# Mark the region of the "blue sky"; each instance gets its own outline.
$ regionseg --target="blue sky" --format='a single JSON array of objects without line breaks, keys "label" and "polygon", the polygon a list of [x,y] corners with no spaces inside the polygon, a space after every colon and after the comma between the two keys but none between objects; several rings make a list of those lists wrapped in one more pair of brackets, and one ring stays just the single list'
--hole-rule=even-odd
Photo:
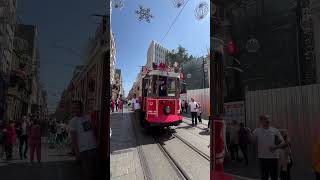
[{"label": "blue sky", "polygon": [[[118,68],[122,69],[124,86],[126,93],[131,89],[133,82],[137,76],[141,66],[146,64],[147,49],[152,40],[160,42],[162,38],[168,30],[175,17],[176,17],[180,10],[173,6],[172,0],[123,0],[125,5],[123,9],[113,9],[112,14],[112,29],[115,35],[117,51],[117,58],[116,63]],[[186,48],[191,55],[196,56],[206,55],[207,51],[206,48],[210,46],[210,20],[209,13],[202,21],[197,21],[195,17],[195,9],[200,1],[196,0],[190,0],[186,6],[171,30],[162,43],[163,46],[169,49],[173,49],[177,48],[179,44]],[[154,19],[149,23],[137,21],[137,15],[134,13],[140,4],[151,9]]]},{"label": "blue sky", "polygon": [[[17,14],[20,23],[34,25],[37,27],[39,34],[38,40],[39,40],[41,70],[41,79],[48,93],[48,100],[49,110],[54,110],[60,98],[61,93],[69,82],[72,76],[74,66],[79,65],[83,63],[83,58],[76,54],[82,54],[89,38],[94,35],[99,19],[89,16],[96,13],[104,14],[106,7],[106,0],[17,0],[18,5]],[[160,41],[162,37],[168,29],[175,16],[178,14],[179,10],[173,7],[172,0],[124,0],[125,6],[123,10],[113,9],[112,27],[115,35],[117,46],[117,66],[122,69],[126,93],[131,88],[133,81],[137,75],[140,65],[144,65],[146,61],[146,55],[147,49],[151,40]],[[163,43],[164,46],[171,49],[175,48],[180,44],[188,49],[191,54],[196,55],[202,55],[206,53],[206,44],[209,48],[209,15],[201,22],[195,20],[194,13],[195,6],[201,1],[195,0],[190,0],[183,12]],[[149,24],[143,22],[139,22],[134,12],[138,7],[139,4],[150,7],[155,19]],[[72,49],[78,53],[74,53],[67,49]],[[56,46],[64,47],[66,48],[55,48]]]}]

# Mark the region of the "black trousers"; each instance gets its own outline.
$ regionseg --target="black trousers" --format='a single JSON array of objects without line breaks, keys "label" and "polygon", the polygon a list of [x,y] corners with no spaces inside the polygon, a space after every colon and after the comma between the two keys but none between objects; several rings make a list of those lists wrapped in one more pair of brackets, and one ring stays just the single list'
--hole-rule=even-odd
[{"label": "black trousers", "polygon": [[195,124],[193,123],[197,124],[197,112],[191,112],[192,124]]},{"label": "black trousers", "polygon": [[[28,145],[28,136],[26,135],[21,135],[19,138],[19,149],[20,159],[24,158],[22,157],[26,158],[27,157]],[[24,149],[23,151],[23,147],[24,145]]]},{"label": "black trousers", "polygon": [[202,122],[201,114],[202,113],[198,114],[198,119],[201,124]]},{"label": "black trousers", "polygon": [[320,180],[320,172],[316,172],[316,180]]},{"label": "black trousers", "polygon": [[238,144],[232,144],[230,145],[231,159],[234,160],[238,160],[239,159],[238,156],[239,158],[238,153]]},{"label": "black trousers", "polygon": [[261,180],[269,180],[269,177],[271,177],[271,180],[278,180],[278,159],[274,158],[276,159],[260,159],[260,166]]},{"label": "black trousers", "polygon": [[248,164],[248,148],[247,144],[243,144],[243,146],[241,143],[240,148],[242,153],[244,157],[246,164]]},{"label": "black trousers", "polygon": [[287,171],[283,171],[282,168],[281,166],[280,176],[280,179],[283,180],[291,180],[291,166],[293,165],[288,164],[287,167]]}]

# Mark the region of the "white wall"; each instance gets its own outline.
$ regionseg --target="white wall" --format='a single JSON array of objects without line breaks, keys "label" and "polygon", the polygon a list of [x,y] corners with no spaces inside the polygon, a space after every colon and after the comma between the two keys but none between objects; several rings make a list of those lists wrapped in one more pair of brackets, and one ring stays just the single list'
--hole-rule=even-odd
[{"label": "white wall", "polygon": [[264,114],[270,115],[271,123],[276,127],[283,129],[288,129],[289,135],[292,145],[292,150],[295,163],[293,170],[293,176],[299,179],[312,179],[311,172],[312,167],[311,158],[313,146],[320,136],[319,126],[320,128],[320,84],[306,86],[286,88],[254,91],[249,91],[246,95],[246,116],[247,124],[252,130],[259,126],[259,115]]}]

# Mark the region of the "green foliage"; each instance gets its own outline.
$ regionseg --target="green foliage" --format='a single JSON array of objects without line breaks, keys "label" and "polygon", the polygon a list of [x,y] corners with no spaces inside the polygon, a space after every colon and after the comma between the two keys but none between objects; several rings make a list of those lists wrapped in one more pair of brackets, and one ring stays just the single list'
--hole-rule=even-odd
[{"label": "green foliage", "polygon": [[179,65],[180,68],[182,64],[189,62],[194,58],[191,54],[190,57],[186,49],[180,45],[179,45],[177,49],[174,51],[170,52],[166,54],[166,61],[165,61],[167,65],[172,66],[173,66],[176,61]]}]

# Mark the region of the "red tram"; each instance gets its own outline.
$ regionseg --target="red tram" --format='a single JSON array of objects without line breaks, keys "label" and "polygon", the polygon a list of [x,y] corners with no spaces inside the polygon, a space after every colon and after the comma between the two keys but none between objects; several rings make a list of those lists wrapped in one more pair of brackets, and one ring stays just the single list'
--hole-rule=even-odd
[{"label": "red tram", "polygon": [[145,67],[142,72],[140,79],[139,87],[140,92],[138,93],[140,96],[142,108],[141,125],[144,127],[162,127],[175,126],[179,125],[182,121],[181,111],[180,92],[180,73],[175,72],[168,67],[163,64],[161,66],[151,69]]}]

